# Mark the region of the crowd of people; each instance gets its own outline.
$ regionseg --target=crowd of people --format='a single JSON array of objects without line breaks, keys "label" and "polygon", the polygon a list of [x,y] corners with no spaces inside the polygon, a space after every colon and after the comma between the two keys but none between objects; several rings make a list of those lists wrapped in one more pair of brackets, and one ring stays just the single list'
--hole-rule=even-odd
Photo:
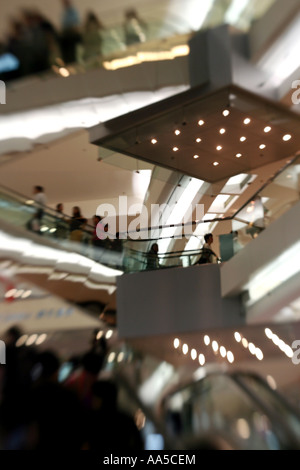
[{"label": "crowd of people", "polygon": [[0,367],[0,450],[46,450],[53,451],[86,450],[105,451],[109,449],[135,451],[142,450],[144,445],[142,436],[136,425],[133,417],[120,409],[118,405],[118,397],[119,387],[112,377],[108,379],[101,376],[109,346],[103,338],[96,340],[95,334],[92,335],[92,343],[89,349],[79,357],[69,358],[74,366],[69,376],[63,380],[59,380],[59,373],[62,362],[58,354],[51,350],[38,350],[31,346],[18,346],[18,340],[23,333],[19,327],[13,326],[8,329],[4,336],[6,347],[6,364]]},{"label": "crowd of people", "polygon": [[[123,248],[122,241],[118,233],[116,235],[116,240],[107,235],[108,226],[102,224],[103,218],[95,214],[92,219],[92,225],[88,225],[88,219],[83,216],[79,206],[74,206],[72,210],[72,217],[67,217],[64,213],[64,208],[62,203],[58,203],[56,207],[55,218],[55,230],[54,237],[60,239],[92,245],[95,249],[94,255],[97,259],[97,252],[98,248],[110,249],[121,252]],[[33,217],[28,221],[26,225],[28,229],[38,234],[42,234],[41,230],[44,213],[44,208],[47,204],[47,199],[43,186],[35,186],[33,191],[34,193],[34,201],[37,207]],[[221,261],[217,254],[213,251],[212,246],[214,239],[212,233],[207,233],[204,237],[205,242],[201,249],[200,256],[195,264],[215,264]],[[145,270],[155,270],[161,267],[159,259],[159,248],[158,243],[154,242],[145,256]]]},{"label": "crowd of people", "polygon": [[[54,234],[55,238],[66,239],[77,242],[84,241],[84,236],[88,237],[88,241],[91,241],[94,246],[105,247],[104,239],[107,227],[101,226],[101,222],[102,218],[95,214],[92,219],[92,226],[88,224],[88,219],[82,215],[79,205],[72,208],[72,213],[71,218],[64,213],[64,208],[63,203],[57,203],[55,213],[51,212],[48,216],[50,215],[55,226],[55,230]],[[33,187],[33,193],[34,211],[33,215],[26,224],[26,228],[40,235],[44,232],[42,232],[43,219],[48,200],[43,186],[38,185]],[[102,230],[103,235],[102,239],[97,236],[97,228],[98,226],[98,235]]]},{"label": "crowd of people", "polygon": [[[9,19],[9,30],[6,37],[0,45],[0,78],[4,80],[16,79],[21,77],[46,71],[55,65],[70,64],[81,60],[88,63],[90,58],[101,57],[103,50],[103,44],[106,28],[95,12],[87,11],[83,20],[71,0],[62,0],[62,14],[60,20],[60,26],[56,27],[45,15],[38,10],[24,7],[19,14]],[[134,43],[141,42],[146,39],[145,33],[147,26],[134,9],[130,8],[124,12],[123,34],[121,39],[122,44],[129,46]],[[1,57],[4,65],[14,63],[18,65],[7,69],[1,67]]]}]

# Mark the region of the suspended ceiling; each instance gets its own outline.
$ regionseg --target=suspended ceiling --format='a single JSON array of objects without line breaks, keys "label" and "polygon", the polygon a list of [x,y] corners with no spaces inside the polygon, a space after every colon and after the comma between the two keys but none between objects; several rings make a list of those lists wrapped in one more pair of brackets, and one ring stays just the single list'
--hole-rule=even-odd
[{"label": "suspended ceiling", "polygon": [[[195,178],[214,183],[237,174],[250,172],[259,167],[287,158],[294,157],[300,149],[300,117],[287,108],[235,86],[231,85],[204,96],[200,88],[193,89],[155,104],[109,121],[90,129],[90,141],[101,148],[133,157],[163,167],[175,170]],[[223,111],[230,111],[225,117]],[[266,133],[267,127],[272,128]]]}]

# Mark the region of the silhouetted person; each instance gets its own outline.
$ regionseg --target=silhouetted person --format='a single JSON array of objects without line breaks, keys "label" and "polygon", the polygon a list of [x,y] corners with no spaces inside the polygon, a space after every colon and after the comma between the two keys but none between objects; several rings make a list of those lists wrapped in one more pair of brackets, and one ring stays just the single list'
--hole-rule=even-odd
[{"label": "silhouetted person", "polygon": [[30,411],[31,422],[31,426],[35,427],[36,442],[34,448],[35,450],[48,451],[54,450],[78,450],[81,448],[83,439],[83,410],[79,401],[75,393],[63,387],[58,381],[58,372],[60,365],[60,361],[56,353],[49,351],[44,351],[39,356],[34,369],[33,374],[36,381],[32,389],[28,407]]},{"label": "silhouetted person", "polygon": [[103,219],[99,216],[94,214],[93,219],[93,228],[94,226],[92,237],[92,245],[95,247],[102,247],[105,245],[104,240],[98,237],[97,230],[98,227],[98,234],[100,231],[104,231],[104,227],[101,224],[101,220]]},{"label": "silhouetted person", "polygon": [[32,220],[35,219],[35,224],[32,224],[31,230],[35,231],[35,232],[39,233],[41,224],[41,221],[44,214],[44,210],[47,204],[48,200],[43,187],[39,185],[35,185],[33,189],[35,208],[36,206],[37,210]]},{"label": "silhouetted person", "polygon": [[147,254],[147,262],[146,269],[149,270],[157,269],[159,268],[159,264],[158,251],[159,248],[157,243],[153,243],[155,244],[152,244],[151,248]]},{"label": "silhouetted person", "polygon": [[31,371],[36,358],[36,350],[32,347],[23,345],[18,347],[17,342],[23,334],[22,330],[17,326],[11,326],[5,333],[3,339],[6,345],[6,364],[3,368],[0,413],[0,426],[4,439],[4,447],[7,449],[21,449],[26,448],[26,427],[28,423],[28,399],[32,384],[32,380]]},{"label": "silhouetted person", "polygon": [[56,207],[56,211],[55,218],[56,218],[55,225],[56,230],[54,234],[56,238],[65,239],[67,238],[69,227],[68,221],[65,217],[64,212],[64,208],[62,203],[58,203]]},{"label": "silhouetted person", "polygon": [[65,387],[73,391],[77,396],[83,406],[87,408],[91,408],[92,402],[92,386],[96,381],[99,373],[103,365],[104,359],[104,355],[98,352],[90,351],[83,355],[81,367],[74,371],[64,384]]},{"label": "silhouetted person", "polygon": [[102,38],[101,31],[104,29],[102,24],[95,14],[92,12],[88,12],[86,16],[82,37],[82,42],[84,49],[84,53],[83,57],[85,61],[92,58],[96,58],[102,54]]},{"label": "silhouetted person", "polygon": [[44,213],[43,209],[38,209],[35,213],[33,217],[30,219],[26,225],[27,228],[31,231],[35,233],[40,235],[42,234],[41,229],[42,224],[42,220]]},{"label": "silhouetted person", "polygon": [[37,185],[33,187],[34,201],[37,205],[42,206],[46,206],[47,204],[47,196],[46,196],[44,188],[41,186]]},{"label": "silhouetted person", "polygon": [[80,20],[78,12],[70,0],[62,0],[63,7],[63,11],[61,23],[62,27],[61,40],[60,42],[63,59],[66,64],[68,64],[76,61],[76,50],[77,44],[81,43],[80,24]]},{"label": "silhouetted person", "polygon": [[217,263],[218,259],[218,257],[215,253],[211,248],[211,246],[213,242],[213,236],[210,232],[204,236],[205,242],[202,248],[202,252],[199,260],[197,264]]},{"label": "silhouetted person", "polygon": [[87,223],[87,219],[83,217],[81,213],[81,209],[77,206],[74,206],[72,210],[72,217],[70,223],[70,239],[74,241],[81,241],[82,239],[83,231],[82,233],[83,226]]},{"label": "silhouetted person", "polygon": [[145,42],[146,38],[145,31],[146,33],[146,24],[139,16],[136,10],[132,8],[130,8],[125,11],[124,33],[126,44],[129,46],[136,43]]},{"label": "silhouetted person", "polygon": [[92,410],[89,415],[86,428],[87,432],[87,448],[91,450],[107,451],[112,449],[122,451],[132,452],[142,450],[144,447],[141,435],[132,417],[118,409],[117,403],[118,389],[115,383],[111,381],[100,380],[95,382],[92,388]]}]

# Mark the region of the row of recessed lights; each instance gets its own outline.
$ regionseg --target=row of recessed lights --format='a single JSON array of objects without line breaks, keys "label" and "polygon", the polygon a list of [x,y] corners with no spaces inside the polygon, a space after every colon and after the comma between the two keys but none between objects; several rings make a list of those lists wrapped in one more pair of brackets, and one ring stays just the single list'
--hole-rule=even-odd
[{"label": "row of recessed lights", "polygon": [[[283,136],[282,140],[287,141],[291,140],[292,136],[289,134],[287,134]],[[240,138],[240,142],[244,143],[247,139],[247,137],[243,136],[241,137]],[[151,143],[154,145],[158,143],[158,140],[154,138],[152,140],[151,138]],[[267,148],[265,144],[262,144],[258,147],[261,149]],[[216,150],[220,151],[223,147],[220,145],[219,144],[216,148]],[[179,148],[176,146],[174,146],[173,149],[174,152],[179,151]],[[221,129],[219,134],[223,134],[227,131],[225,129]],[[200,138],[196,138],[196,143],[198,143],[202,142],[202,139]]]},{"label": "row of recessed lights", "polygon": [[40,345],[46,340],[47,336],[46,332],[42,334],[33,334],[29,335],[25,334],[20,337],[16,342],[16,347],[20,347],[26,345],[24,346]]},{"label": "row of recessed lights", "polygon": [[231,351],[227,351],[225,347],[221,345],[220,347],[218,343],[216,340],[212,340],[212,342],[210,338],[208,335],[205,335],[204,338],[204,344],[207,346],[211,345],[212,348],[214,353],[217,355],[218,353],[220,354],[222,358],[227,359],[229,363],[233,363],[234,361],[234,356],[232,352]]},{"label": "row of recessed lights", "polygon": [[32,293],[32,291],[30,290],[16,289],[15,288],[8,290],[5,294],[5,298],[8,299],[19,299],[17,298],[25,299],[29,297]]},{"label": "row of recessed lights", "polygon": [[[289,134],[285,134],[282,139],[285,141],[288,141],[293,137]],[[264,133],[268,133],[271,132],[272,128],[271,126],[266,126],[264,129]],[[225,128],[221,128],[218,132],[222,135],[226,133],[226,129]],[[245,126],[246,125],[250,124],[251,120],[250,118],[246,118],[244,121]],[[182,133],[181,132],[178,128],[174,132],[175,135],[178,136]],[[205,123],[205,121],[201,120],[197,122],[199,126],[203,126]],[[151,139],[151,143],[155,145],[158,142],[156,138]],[[246,141],[246,137],[243,136],[239,139],[243,142]],[[195,142],[200,143],[201,142],[201,138],[197,138]]]},{"label": "row of recessed lights", "polygon": [[[204,354],[200,353],[199,356],[196,350],[197,349],[191,349],[190,353],[191,357],[191,358],[194,362],[198,357],[199,364],[202,366],[205,364],[206,360]],[[189,351],[189,347],[185,342],[181,347],[182,353],[185,355],[187,355]],[[174,348],[177,350],[179,350],[181,343],[179,339],[177,338],[175,338],[173,344]]]},{"label": "row of recessed lights", "polygon": [[[289,134],[285,134],[282,139],[285,141],[287,141],[291,140],[292,136]],[[266,126],[264,129],[264,133],[268,133],[271,132],[272,128],[271,126]],[[245,118],[243,122],[245,125],[249,125],[251,123],[251,119],[248,117],[249,118]],[[229,110],[225,110],[224,109],[223,114],[225,117],[229,115],[230,113],[230,111]],[[203,126],[205,123],[205,121],[201,120],[199,120],[198,123],[199,126]],[[221,128],[219,132],[220,134],[224,134],[226,133],[226,129],[222,128]],[[239,139],[243,142],[246,141],[246,137],[241,137],[241,139]],[[175,132],[176,135],[179,135],[181,131],[177,130]]]},{"label": "row of recessed lights", "polygon": [[270,339],[287,357],[292,358],[294,353],[292,348],[281,339],[277,336],[279,335],[274,334],[271,329],[267,328],[265,330],[265,334],[269,340]]},{"label": "row of recessed lights", "polygon": [[98,340],[102,337],[105,336],[105,339],[110,339],[113,335],[113,331],[114,330],[111,329],[107,330],[104,334],[104,331],[103,330],[99,330],[96,336],[97,341]]},{"label": "row of recessed lights", "polygon": [[[212,342],[208,335],[205,335],[204,339],[204,343],[207,347],[211,344],[213,351],[216,355],[219,353],[223,359],[227,359],[229,363],[234,363],[234,356],[231,351],[227,351],[224,346],[219,346],[218,342],[214,340]],[[189,346],[185,343],[181,344],[179,338],[175,338],[173,344],[174,348],[178,351],[181,345],[182,354],[187,355],[189,352]],[[199,363],[202,367],[205,363],[205,357],[203,353],[198,354],[195,348],[190,350],[191,359],[195,361],[198,358]]]},{"label": "row of recessed lights", "polygon": [[259,361],[263,360],[264,356],[263,353],[260,348],[256,347],[252,342],[250,342],[238,332],[235,332],[234,335],[236,342],[241,343],[244,348],[249,350],[250,353],[255,356]]}]

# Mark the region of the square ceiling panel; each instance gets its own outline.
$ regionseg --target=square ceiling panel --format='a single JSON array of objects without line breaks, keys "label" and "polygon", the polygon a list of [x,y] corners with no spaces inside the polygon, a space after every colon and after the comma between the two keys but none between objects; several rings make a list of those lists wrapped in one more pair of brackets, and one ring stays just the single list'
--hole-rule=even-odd
[{"label": "square ceiling panel", "polygon": [[235,86],[230,86],[204,96],[202,88],[196,88],[107,122],[90,129],[90,138],[91,142],[105,149],[127,155],[156,165],[175,170],[187,175],[212,183],[217,182],[241,173],[246,173],[276,161],[294,158],[300,150],[300,117],[285,107]]}]

